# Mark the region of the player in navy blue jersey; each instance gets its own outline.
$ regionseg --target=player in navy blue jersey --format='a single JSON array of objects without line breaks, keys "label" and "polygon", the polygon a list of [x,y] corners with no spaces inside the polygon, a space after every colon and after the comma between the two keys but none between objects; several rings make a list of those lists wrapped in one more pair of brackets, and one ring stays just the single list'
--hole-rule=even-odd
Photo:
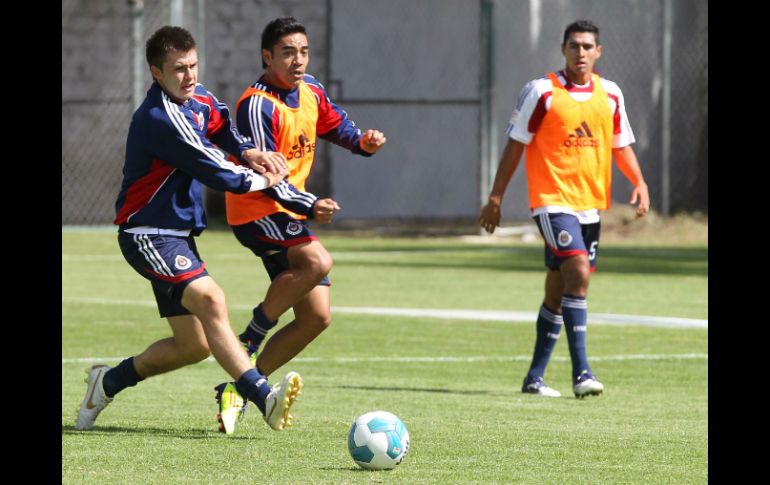
[{"label": "player in navy blue jersey", "polygon": [[122,186],[116,204],[119,246],[127,262],[151,283],[161,317],[168,319],[173,336],[155,342],[140,354],[126,359],[113,368],[99,363],[87,371],[87,390],[76,419],[76,429],[91,429],[96,418],[117,393],[147,378],[205,360],[211,354],[235,382],[217,388],[217,399],[222,404],[219,418],[221,431],[231,433],[244,405],[243,397],[255,403],[272,429],[281,430],[288,424],[289,410],[300,391],[303,382],[297,373],[289,372],[280,383],[271,388],[266,378],[251,365],[248,356],[231,329],[223,291],[209,275],[193,240],[206,228],[201,183],[216,190],[243,193],[259,191],[294,211],[311,216],[316,197],[296,189],[284,179],[288,173],[284,167],[273,167],[275,174],[262,169],[263,174],[227,160],[221,149],[235,156],[243,163],[252,163],[256,153],[255,145],[244,140],[232,126],[227,107],[197,81],[198,60],[195,40],[186,29],[166,26],[156,31],[146,44],[147,60],[154,80],[143,103],[135,112],[128,133]]}]

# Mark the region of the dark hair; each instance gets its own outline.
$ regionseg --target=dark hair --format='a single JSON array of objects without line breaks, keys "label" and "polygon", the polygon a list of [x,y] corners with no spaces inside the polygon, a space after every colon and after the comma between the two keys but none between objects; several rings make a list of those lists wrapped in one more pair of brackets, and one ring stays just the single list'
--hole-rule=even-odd
[{"label": "dark hair", "polygon": [[[265,49],[271,52],[276,43],[283,37],[289,34],[296,33],[301,33],[306,35],[306,27],[293,17],[289,16],[284,16],[276,19],[268,23],[262,32],[261,45],[261,49]],[[263,69],[267,66],[263,59],[262,64]]]},{"label": "dark hair", "polygon": [[196,47],[196,42],[190,32],[183,28],[172,26],[164,26],[155,32],[148,40],[146,44],[146,57],[147,61],[150,66],[155,66],[161,69],[166,57],[167,53],[174,50],[182,52],[188,52]]},{"label": "dark hair", "polygon": [[600,46],[599,33],[599,29],[593,22],[586,20],[577,20],[567,26],[564,32],[562,45],[565,45],[571,33],[581,33],[586,32],[593,33],[595,37],[596,44]]}]

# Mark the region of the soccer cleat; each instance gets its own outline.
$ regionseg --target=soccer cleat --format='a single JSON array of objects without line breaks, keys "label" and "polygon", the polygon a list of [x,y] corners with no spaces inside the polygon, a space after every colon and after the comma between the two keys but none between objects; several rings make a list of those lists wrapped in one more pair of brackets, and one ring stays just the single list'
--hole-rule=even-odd
[{"label": "soccer cleat", "polygon": [[273,386],[270,392],[265,399],[265,413],[264,418],[268,425],[275,430],[279,431],[292,425],[293,416],[289,412],[291,407],[301,393],[301,389],[303,385],[300,375],[293,371],[289,371],[281,382]]},{"label": "soccer cleat", "polygon": [[233,382],[219,384],[213,389],[217,392],[215,398],[219,406],[219,412],[216,417],[219,425],[218,430],[226,434],[230,434],[234,433],[236,421],[241,419],[247,407],[247,403],[238,392]]},{"label": "soccer cleat", "polygon": [[547,386],[542,377],[532,377],[528,375],[524,379],[522,387],[522,393],[536,394],[541,396],[552,397],[560,397],[561,395],[558,391]]},{"label": "soccer cleat", "polygon": [[246,342],[240,342],[246,351],[249,358],[251,364],[254,369],[257,365],[257,356],[258,346],[253,345],[250,340]]},{"label": "soccer cleat", "polygon": [[114,399],[106,396],[102,385],[104,374],[111,368],[103,364],[97,364],[86,370],[87,376],[85,380],[87,384],[87,388],[85,396],[78,411],[77,415],[75,428],[79,430],[87,430],[92,428],[99,413]]},{"label": "soccer cleat", "polygon": [[575,378],[575,382],[573,389],[575,397],[581,399],[588,395],[600,395],[604,389],[604,385],[600,382],[597,379],[593,374],[585,370]]}]

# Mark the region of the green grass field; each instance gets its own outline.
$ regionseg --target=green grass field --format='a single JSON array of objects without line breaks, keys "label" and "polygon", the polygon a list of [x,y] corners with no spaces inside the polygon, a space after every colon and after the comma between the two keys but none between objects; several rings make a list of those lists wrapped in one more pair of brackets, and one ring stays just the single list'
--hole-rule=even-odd
[{"label": "green grass field", "polygon": [[[302,397],[294,409],[295,426],[279,434],[269,429],[252,405],[234,436],[217,433],[213,386],[228,379],[215,362],[206,362],[142,382],[118,395],[89,432],[75,431],[73,418],[85,391],[84,370],[95,358],[111,365],[169,334],[166,322],[158,318],[150,287],[123,261],[113,232],[62,232],[62,483],[198,484],[221,483],[329,484],[568,483],[603,484],[708,483],[708,331],[704,328],[662,328],[643,325],[590,325],[590,312],[708,319],[707,247],[638,247],[603,245],[590,291],[588,347],[593,369],[607,388],[602,396],[578,400],[572,397],[566,336],[561,338],[546,376],[549,385],[562,392],[563,398],[551,399],[521,394],[519,385],[527,369],[534,340],[534,322],[509,322],[337,313],[332,327],[272,379],[292,368],[306,381]],[[472,244],[456,239],[386,239],[321,236],[334,257],[332,306],[361,307],[536,311],[542,298],[543,273],[541,244]],[[268,281],[261,264],[227,232],[207,231],[198,241],[209,271],[226,291],[233,328],[240,332],[250,317],[250,308],[263,297]],[[358,414],[381,408],[399,415],[410,430],[413,445],[404,462],[393,471],[370,472],[358,468],[348,455],[346,441],[348,427]]]}]

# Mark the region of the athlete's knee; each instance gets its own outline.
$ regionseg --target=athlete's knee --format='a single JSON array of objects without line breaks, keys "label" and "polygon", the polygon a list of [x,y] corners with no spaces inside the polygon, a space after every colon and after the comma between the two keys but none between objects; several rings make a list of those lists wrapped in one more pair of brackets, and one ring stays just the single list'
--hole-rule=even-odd
[{"label": "athlete's knee", "polygon": [[590,264],[586,256],[580,256],[571,257],[561,265],[561,271],[564,282],[564,290],[567,291],[578,289],[587,290],[591,275]]},{"label": "athlete's knee", "polygon": [[331,270],[333,265],[333,261],[332,257],[326,249],[321,247],[314,251],[311,260],[311,267],[315,275],[322,278],[328,274]]},{"label": "athlete's knee", "polygon": [[590,270],[590,266],[587,264],[576,267],[573,273],[573,282],[578,284],[582,287],[587,288],[590,278],[591,273]]},{"label": "athlete's knee", "polygon": [[332,257],[329,253],[322,245],[319,244],[301,251],[300,256],[296,262],[300,270],[311,276],[319,281],[331,271],[333,265],[333,261]]},{"label": "athlete's knee", "polygon": [[204,277],[193,281],[186,287],[182,296],[182,305],[196,315],[202,320],[207,320],[211,318],[227,314],[226,302],[224,292],[214,280],[209,277]]},{"label": "athlete's knee", "polygon": [[224,292],[218,285],[214,285],[207,288],[205,291],[201,292],[197,295],[198,303],[209,312],[216,314],[226,312],[226,301]]}]

